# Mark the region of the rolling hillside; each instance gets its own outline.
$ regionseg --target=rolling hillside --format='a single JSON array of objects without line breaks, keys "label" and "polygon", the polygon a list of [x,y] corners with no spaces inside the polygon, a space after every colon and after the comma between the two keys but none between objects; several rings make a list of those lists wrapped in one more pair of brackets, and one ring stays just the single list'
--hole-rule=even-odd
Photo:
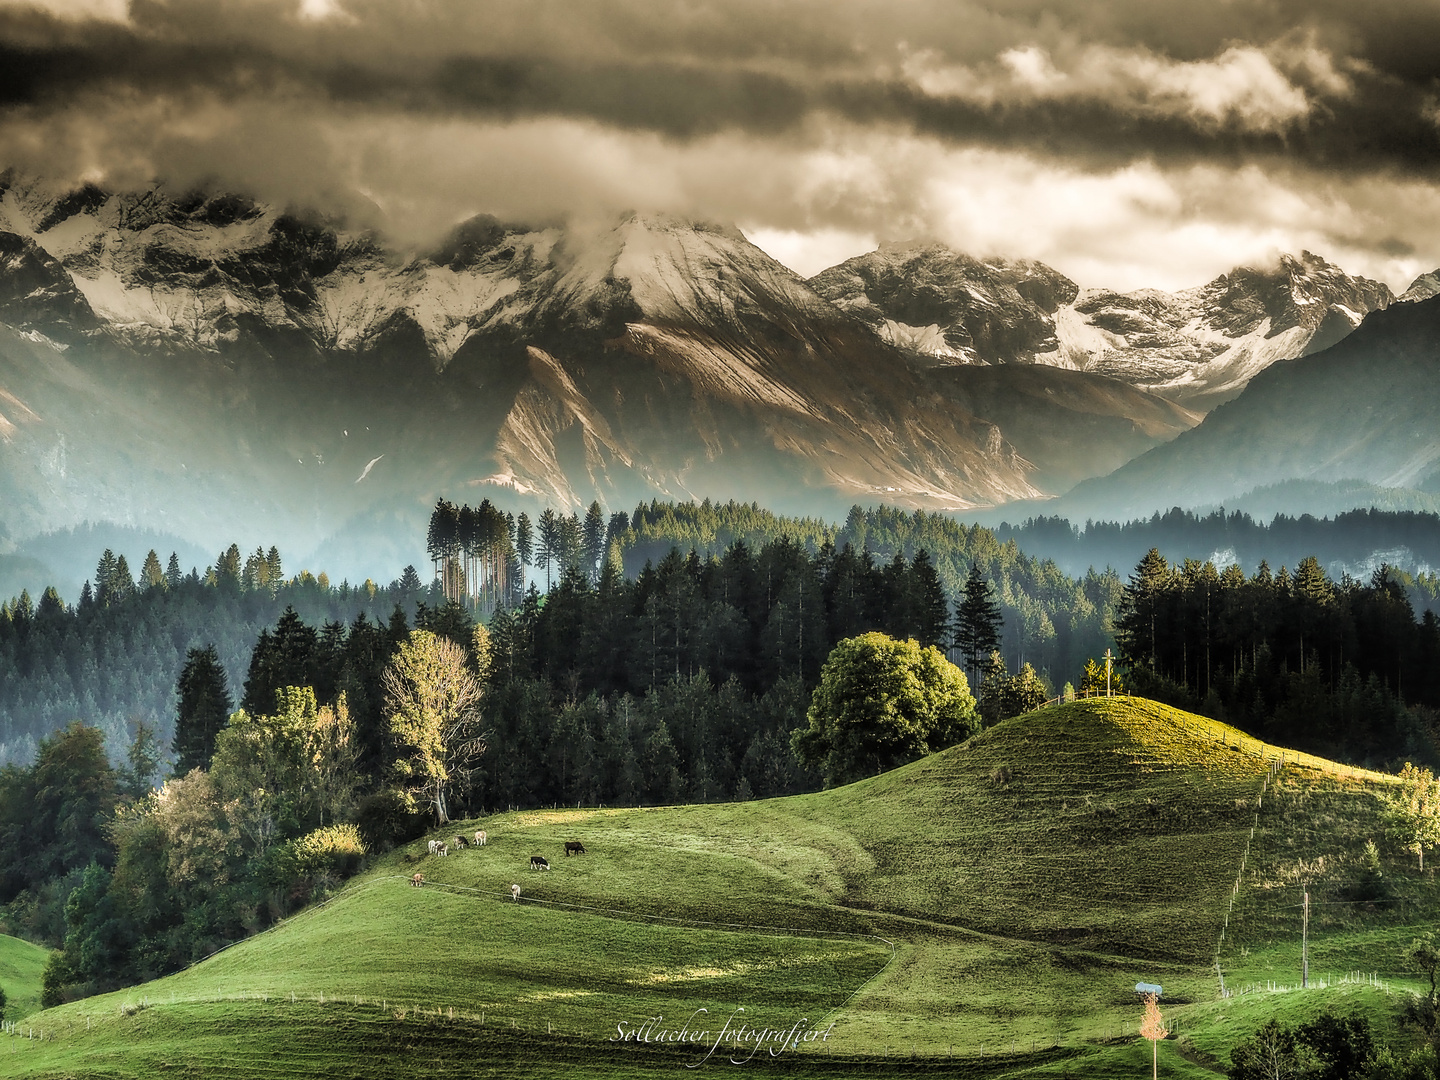
[{"label": "rolling hillside", "polygon": [[49,950],[24,940],[6,935],[0,935],[0,986],[6,995],[5,1019],[15,1021],[39,1010],[42,972],[49,956]]},{"label": "rolling hillside", "polygon": [[[0,1074],[36,1076],[270,1075],[351,1076],[414,1076],[455,1075],[640,1076],[700,1061],[710,1047],[641,1036],[703,1025],[715,1041],[726,1021],[802,1035],[789,1050],[764,1042],[749,1064],[791,1075],[865,1075],[900,1055],[934,1075],[989,1075],[1052,1070],[1090,1076],[1131,1075],[1150,1050],[1135,1039],[1137,980],[1160,982],[1178,1038],[1160,1050],[1171,1075],[1201,1075],[1275,1005],[1269,993],[1220,998],[1216,961],[1233,989],[1289,962],[1289,924],[1268,919],[1302,859],[1312,868],[1312,892],[1342,888],[1377,826],[1378,794],[1391,780],[1259,743],[1224,725],[1134,698],[1055,706],[1000,725],[957,748],[841,789],[769,802],[643,809],[569,809],[499,815],[455,830],[488,829],[490,844],[443,859],[426,856],[424,840],[384,857],[330,901],[175,976],[35,1016],[36,1036],[0,1049]],[[1386,880],[1412,902],[1332,919],[1325,948],[1334,971],[1385,971],[1396,986],[1394,942],[1432,919],[1434,903],[1402,853],[1385,853]],[[1339,981],[1289,1007],[1303,1011],[1341,1000],[1375,1010],[1385,1036],[1394,1036],[1383,988]],[[550,874],[526,868],[532,853],[549,856]],[[563,858],[564,841],[582,840],[588,854]],[[722,1051],[745,1059],[754,1043]]]}]

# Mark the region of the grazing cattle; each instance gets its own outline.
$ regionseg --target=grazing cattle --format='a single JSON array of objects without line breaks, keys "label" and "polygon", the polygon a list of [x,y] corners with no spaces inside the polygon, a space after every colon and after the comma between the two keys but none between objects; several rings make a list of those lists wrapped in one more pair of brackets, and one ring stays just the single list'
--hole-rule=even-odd
[{"label": "grazing cattle", "polygon": [[449,850],[447,845],[440,843],[437,848],[436,855],[443,857],[448,856]]},{"label": "grazing cattle", "polygon": [[521,891],[519,884],[512,884],[511,888],[512,900],[518,902]]},{"label": "grazing cattle", "polygon": [[532,855],[530,858],[530,868],[533,870],[549,870],[550,866],[547,859],[539,855]]},{"label": "grazing cattle", "polygon": [[567,857],[573,854],[579,855],[587,852],[582,842],[576,841],[567,841],[565,844],[565,854]]},{"label": "grazing cattle", "polygon": [[423,887],[424,878],[423,874],[416,872],[411,879],[410,884],[415,887]]},{"label": "grazing cattle", "polygon": [[441,842],[432,838],[428,843],[429,854],[433,855],[437,854]]},{"label": "grazing cattle", "polygon": [[474,835],[474,845],[478,847],[481,846],[485,846],[487,841],[487,833],[483,830],[477,830]]},{"label": "grazing cattle", "polygon": [[456,836],[454,839],[454,844],[456,851],[461,850],[469,846],[467,840],[462,836]]}]

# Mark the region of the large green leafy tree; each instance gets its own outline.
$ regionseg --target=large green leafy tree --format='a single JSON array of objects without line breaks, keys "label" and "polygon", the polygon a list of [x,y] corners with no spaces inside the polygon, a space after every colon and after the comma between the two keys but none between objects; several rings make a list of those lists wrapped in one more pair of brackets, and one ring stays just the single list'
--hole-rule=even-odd
[{"label": "large green leafy tree", "polygon": [[456,781],[463,781],[485,747],[478,709],[485,675],[476,673],[465,649],[426,630],[415,630],[401,643],[383,678],[390,740],[395,753],[394,775],[416,800],[432,807],[438,825],[448,821],[447,795]]},{"label": "large green leafy tree", "polygon": [[116,777],[106,758],[102,733],[76,721],[40,743],[35,764],[27,770],[8,766],[0,775],[0,901],[10,900],[22,887],[38,888],[45,882],[85,866],[94,860],[108,862],[112,855],[104,830],[118,800]]},{"label": "large green leafy tree", "polygon": [[809,726],[797,731],[791,741],[798,759],[821,770],[828,786],[843,784],[896,767],[969,737],[980,729],[975,703],[962,671],[946,660],[938,649],[872,632],[839,642],[823,666],[808,714]]},{"label": "large green leafy tree", "polygon": [[176,758],[176,775],[184,775],[194,768],[207,768],[214,753],[216,735],[224,726],[232,706],[225,673],[214,646],[190,648],[177,685],[178,708],[172,750]]},{"label": "large green leafy tree", "polygon": [[1418,767],[1407,761],[1399,776],[1401,783],[1399,791],[1387,798],[1387,812],[1392,830],[1407,851],[1417,855],[1420,871],[1424,871],[1424,852],[1440,844],[1440,782],[1428,768]]}]

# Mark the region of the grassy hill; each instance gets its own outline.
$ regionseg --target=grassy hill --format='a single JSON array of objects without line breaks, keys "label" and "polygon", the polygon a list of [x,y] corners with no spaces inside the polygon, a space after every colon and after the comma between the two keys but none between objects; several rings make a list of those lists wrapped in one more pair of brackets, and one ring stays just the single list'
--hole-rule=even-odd
[{"label": "grassy hill", "polygon": [[5,1019],[13,1021],[39,1010],[41,978],[49,953],[47,949],[9,935],[0,935],[0,985],[6,996]]},{"label": "grassy hill", "polygon": [[[1343,902],[1378,826],[1379,794],[1391,780],[1257,742],[1226,726],[1135,698],[1054,706],[994,727],[962,746],[838,790],[766,802],[645,809],[550,810],[499,815],[454,831],[489,830],[489,846],[435,859],[422,841],[383,857],[329,902],[168,979],[44,1012],[33,1019],[39,1038],[0,1044],[0,1075],[152,1076],[164,1071],[235,1076],[651,1075],[702,1059],[727,1022],[793,1034],[712,1054],[707,1067],[736,1054],[785,1075],[867,1075],[903,1056],[908,1068],[947,1075],[1134,1075],[1150,1051],[1136,1036],[1136,981],[1164,983],[1164,1009],[1180,1036],[1161,1048],[1171,1074],[1213,1075],[1213,1062],[1278,1007],[1298,1014],[1352,1001],[1372,1010],[1393,1037],[1391,992],[1409,985],[1397,948],[1434,917],[1433,886],[1397,851],[1382,860],[1390,904]],[[1311,919],[1312,973],[1322,956],[1332,987],[1280,993],[1298,963],[1295,883],[1304,880],[1329,914]],[[705,1047],[654,1039],[684,1026],[709,1033]],[[546,854],[554,870],[530,872],[530,854]],[[564,858],[564,841],[582,840],[588,854]]]}]

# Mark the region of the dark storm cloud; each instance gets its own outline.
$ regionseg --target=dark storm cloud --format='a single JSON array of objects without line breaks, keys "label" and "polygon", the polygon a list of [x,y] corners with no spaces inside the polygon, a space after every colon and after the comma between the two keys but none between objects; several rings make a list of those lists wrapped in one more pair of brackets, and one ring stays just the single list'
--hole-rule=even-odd
[{"label": "dark storm cloud", "polygon": [[735,221],[808,273],[881,240],[930,235],[971,251],[1043,258],[1088,285],[1195,285],[1243,260],[1310,246],[1400,287],[1440,259],[1440,76],[1440,4],[1278,0],[988,0],[0,0],[0,163],[61,185],[221,184],[271,202],[320,206],[420,247],[476,211],[531,220],[602,215],[624,208]]},{"label": "dark storm cloud", "polygon": [[1440,162],[1435,41],[1440,14],[1426,4],[1367,7],[1364,19],[1342,5],[1119,3],[879,5],[745,2],[703,5],[577,0],[532,3],[337,4],[325,18],[303,19],[295,3],[135,3],[128,23],[78,22],[0,7],[0,106],[63,109],[98,94],[143,97],[217,95],[234,102],[283,95],[292,102],[483,118],[560,116],[685,139],[728,129],[768,136],[795,130],[817,112],[864,124],[895,126],[943,139],[1067,157],[1099,166],[1140,155],[1179,161],[1275,156],[1330,169],[1428,169]]}]

